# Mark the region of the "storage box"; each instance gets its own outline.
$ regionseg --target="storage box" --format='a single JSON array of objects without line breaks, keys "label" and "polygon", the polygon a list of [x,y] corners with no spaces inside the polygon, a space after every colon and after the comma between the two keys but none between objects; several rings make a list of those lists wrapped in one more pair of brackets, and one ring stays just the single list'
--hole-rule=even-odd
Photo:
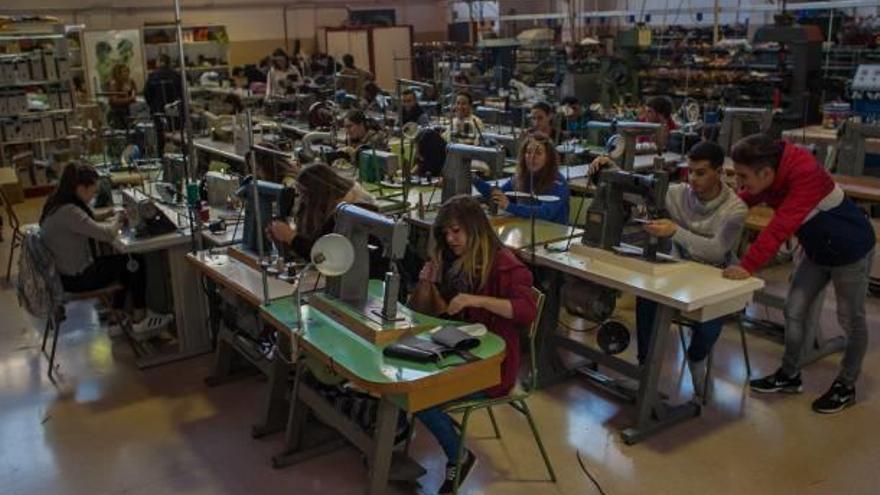
[{"label": "storage box", "polygon": [[27,57],[24,56],[15,60],[14,65],[14,82],[19,81],[31,81],[30,70],[30,66],[29,61]]},{"label": "storage box", "polygon": [[59,88],[52,87],[47,89],[47,98],[49,105],[50,109],[61,109],[62,105]]},{"label": "storage box", "polygon": [[38,51],[30,55],[29,59],[30,69],[30,80],[35,81],[44,81],[46,78],[46,74],[44,68],[43,61],[42,52]]},{"label": "storage box", "polygon": [[46,116],[41,119],[41,122],[43,137],[47,139],[52,139],[56,138],[53,118],[50,116]]},{"label": "storage box", "polygon": [[44,71],[46,80],[58,80],[58,75],[56,63],[55,52],[43,52],[42,57]]},{"label": "storage box", "polygon": [[0,84],[10,84],[14,82],[16,74],[15,69],[15,61],[12,59],[8,59],[6,60],[0,61]]},{"label": "storage box", "polygon": [[4,90],[0,90],[0,117],[10,115],[8,103],[9,103],[9,92]]},{"label": "storage box", "polygon": [[70,63],[67,57],[63,56],[58,56],[55,60],[56,64],[56,68],[57,78],[61,80],[67,80],[71,78]]},{"label": "storage box", "polygon": [[69,135],[67,117],[62,115],[53,117],[54,123],[54,130],[55,138],[61,138],[65,137]]},{"label": "storage box", "polygon": [[27,125],[31,128],[32,135],[35,140],[42,140],[48,136],[44,136],[44,130],[42,124],[42,119],[33,120],[27,121]]},{"label": "storage box", "polygon": [[64,86],[58,89],[58,93],[60,98],[60,109],[73,109],[73,100],[69,86]]},{"label": "storage box", "polygon": [[11,99],[9,103],[9,110],[11,115],[15,115],[20,114],[26,112],[28,108],[26,92],[20,89],[18,90],[13,90],[11,93]]},{"label": "storage box", "polygon": [[21,140],[28,142],[35,140],[34,129],[32,121],[20,121],[21,136]]}]

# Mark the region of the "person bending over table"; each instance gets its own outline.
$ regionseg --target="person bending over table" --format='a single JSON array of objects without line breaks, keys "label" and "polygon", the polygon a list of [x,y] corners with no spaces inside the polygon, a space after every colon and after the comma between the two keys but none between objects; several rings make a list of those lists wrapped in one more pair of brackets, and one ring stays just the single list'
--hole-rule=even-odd
[{"label": "person bending over table", "polygon": [[[47,200],[43,208],[39,222],[44,240],[55,262],[64,290],[71,293],[88,292],[101,289],[118,282],[126,289],[116,294],[112,305],[117,309],[124,309],[127,297],[131,296],[133,331],[137,334],[151,331],[168,324],[172,319],[171,315],[152,314],[147,317],[146,302],[146,279],[142,260],[138,257],[119,254],[100,257],[97,252],[97,242],[112,243],[119,234],[122,223],[121,215],[115,217],[112,210],[102,214],[95,213],[89,206],[98,189],[98,173],[91,165],[72,161],[63,171],[56,190]],[[132,258],[138,261],[135,270],[130,270],[127,266]],[[122,322],[115,322],[115,326],[120,327]]]},{"label": "person bending over table", "polygon": [[[703,141],[691,148],[687,155],[689,170],[688,183],[671,184],[664,199],[670,218],[653,220],[643,227],[650,235],[671,240],[673,256],[721,267],[725,267],[735,262],[736,256],[735,252],[743,230],[748,210],[742,200],[723,181],[724,151],[717,143]],[[707,358],[723,329],[724,317],[692,324],[693,335],[686,353],[696,396],[701,397],[704,389],[707,367]],[[640,365],[644,364],[652,337],[652,324],[657,311],[657,303],[643,298],[636,298],[636,322],[638,341],[637,357]],[[591,173],[595,173],[605,165],[611,163],[608,157],[599,157],[591,165]]]},{"label": "person bending over table", "polygon": [[[536,318],[537,308],[532,292],[532,275],[511,251],[504,247],[492,228],[478,201],[470,196],[461,195],[452,198],[442,205],[432,229],[435,247],[430,259],[424,266],[410,304],[413,309],[430,315],[443,315],[473,323],[481,323],[504,339],[506,352],[501,371],[501,384],[474,395],[493,397],[503,396],[515,385],[519,368],[520,353],[519,334]],[[477,461],[473,452],[466,450],[461,465],[461,474],[455,471],[461,439],[450,416],[443,411],[440,405],[415,413],[417,417],[435,437],[447,457],[446,478],[440,490],[441,494],[451,493],[457,476],[461,486]]]},{"label": "person bending over table", "polygon": [[[569,224],[569,205],[570,191],[566,180],[559,171],[559,156],[552,141],[545,134],[533,133],[523,142],[520,148],[516,173],[499,187],[493,187],[481,179],[474,179],[474,185],[483,196],[499,205],[500,209],[518,217],[529,218],[533,215],[537,218],[565,225]],[[518,192],[528,194],[554,196],[546,201],[536,198],[516,198],[514,202],[506,195],[510,192]]]},{"label": "person bending over table", "polygon": [[800,370],[803,346],[812,344],[805,341],[807,318],[813,306],[824,302],[819,296],[829,281],[833,282],[837,301],[838,323],[848,335],[840,372],[827,392],[812,403],[812,410],[821,413],[836,413],[855,403],[855,385],[867,347],[868,334],[865,311],[865,301],[876,241],[872,225],[866,216],[845,194],[809,151],[786,141],[777,141],[764,134],[756,134],[744,138],[734,145],[731,153],[738,179],[742,188],[740,195],[749,206],[765,203],[775,210],[771,221],[751,245],[740,263],[725,270],[724,276],[733,279],[746,279],[773,257],[783,242],[795,234],[803,251],[794,271],[785,303],[785,349],[781,367],[774,374],[749,382],[754,392],[769,392],[802,393]]},{"label": "person bending over table", "polygon": [[268,235],[274,240],[289,245],[296,255],[304,259],[309,259],[312,246],[322,236],[333,232],[335,228],[335,210],[340,203],[351,203],[370,208],[375,202],[374,198],[361,187],[359,183],[339,175],[328,165],[321,163],[315,163],[304,167],[296,178],[294,184],[297,194],[293,225],[281,220],[272,220],[267,229]]}]

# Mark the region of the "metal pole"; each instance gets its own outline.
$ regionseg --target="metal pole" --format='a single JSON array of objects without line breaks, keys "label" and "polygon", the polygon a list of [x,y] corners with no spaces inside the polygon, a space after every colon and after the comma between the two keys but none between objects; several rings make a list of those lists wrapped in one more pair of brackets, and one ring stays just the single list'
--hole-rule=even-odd
[{"label": "metal pole", "polygon": [[714,0],[714,15],[713,38],[713,45],[717,45],[719,41],[719,27],[720,5],[720,0]]},{"label": "metal pole", "polygon": [[183,122],[183,127],[182,131],[184,135],[184,168],[185,176],[190,180],[195,177],[195,168],[191,162],[194,155],[194,151],[191,120],[190,113],[188,82],[186,76],[185,57],[182,32],[180,0],[174,0],[175,18],[177,41],[180,64],[181,90],[181,107]]},{"label": "metal pole", "polygon": [[265,255],[264,248],[263,225],[259,197],[258,178],[257,167],[254,150],[252,114],[250,110],[246,110],[245,114],[248,149],[246,157],[251,169],[252,178],[251,187],[251,199],[253,207],[254,222],[256,230],[258,258],[262,278],[263,300],[264,304],[269,303],[268,278],[266,268],[263,264]]}]

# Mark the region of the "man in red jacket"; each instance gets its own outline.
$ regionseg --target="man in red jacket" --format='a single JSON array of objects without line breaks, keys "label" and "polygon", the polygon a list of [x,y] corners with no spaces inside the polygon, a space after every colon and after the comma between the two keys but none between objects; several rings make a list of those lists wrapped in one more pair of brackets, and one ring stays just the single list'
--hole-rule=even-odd
[{"label": "man in red jacket", "polygon": [[873,228],[865,215],[843,192],[809,152],[788,142],[774,140],[764,134],[756,134],[739,141],[733,148],[731,154],[742,190],[740,196],[749,206],[764,203],[775,209],[774,216],[743,257],[740,263],[725,270],[724,277],[740,280],[751,275],[773,257],[782,243],[792,235],[796,236],[804,254],[795,268],[785,306],[785,350],[781,368],[772,375],[749,382],[753,391],[766,393],[775,392],[799,393],[803,390],[800,375],[800,356],[804,345],[805,323],[812,305],[823,303],[817,297],[830,280],[834,285],[837,302],[838,321],[848,337],[840,373],[828,392],[813,402],[812,408],[819,413],[836,413],[853,404],[855,400],[854,388],[867,347],[867,327],[864,306],[875,242]]}]

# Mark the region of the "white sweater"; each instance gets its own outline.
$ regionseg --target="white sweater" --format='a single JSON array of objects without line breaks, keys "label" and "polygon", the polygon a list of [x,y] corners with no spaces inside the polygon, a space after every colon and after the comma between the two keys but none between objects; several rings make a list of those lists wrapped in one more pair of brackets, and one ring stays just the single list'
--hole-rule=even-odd
[{"label": "white sweater", "polygon": [[735,261],[735,251],[740,239],[748,210],[744,202],[728,187],[722,184],[722,190],[718,197],[708,202],[702,202],[687,183],[670,184],[666,197],[666,206],[671,218],[678,226],[676,233],[672,236],[674,255],[686,259],[690,259],[718,266],[726,266]]}]

